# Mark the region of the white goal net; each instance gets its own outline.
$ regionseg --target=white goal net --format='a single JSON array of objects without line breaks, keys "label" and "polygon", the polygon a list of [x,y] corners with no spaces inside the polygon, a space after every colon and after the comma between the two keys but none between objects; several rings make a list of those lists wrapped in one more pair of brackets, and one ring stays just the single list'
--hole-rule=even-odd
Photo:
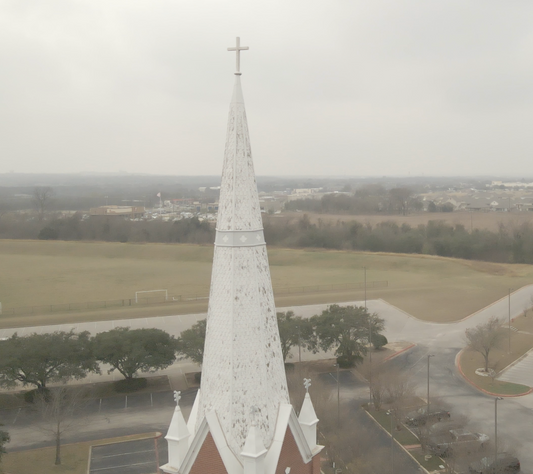
[{"label": "white goal net", "polygon": [[168,289],[159,289],[157,290],[144,290],[135,292],[135,303],[143,302],[147,303],[148,302],[153,302],[155,299],[160,300],[168,301]]}]

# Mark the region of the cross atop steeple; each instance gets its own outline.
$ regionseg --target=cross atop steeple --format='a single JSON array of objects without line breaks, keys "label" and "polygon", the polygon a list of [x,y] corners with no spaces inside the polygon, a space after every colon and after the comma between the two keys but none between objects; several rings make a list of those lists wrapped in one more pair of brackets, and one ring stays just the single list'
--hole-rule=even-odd
[{"label": "cross atop steeple", "polygon": [[240,37],[236,37],[236,47],[227,48],[228,51],[235,51],[236,53],[236,70],[235,75],[241,75],[240,68],[240,51],[245,50],[249,50],[249,47],[241,47],[240,44]]}]

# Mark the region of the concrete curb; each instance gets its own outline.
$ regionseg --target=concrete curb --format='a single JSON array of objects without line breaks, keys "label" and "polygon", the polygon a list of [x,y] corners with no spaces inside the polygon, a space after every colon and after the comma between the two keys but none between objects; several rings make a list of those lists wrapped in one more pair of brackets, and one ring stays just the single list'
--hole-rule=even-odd
[{"label": "concrete curb", "polygon": [[414,343],[405,348],[393,354],[392,354],[384,359],[383,358],[383,362],[386,362],[393,359],[403,353],[411,349],[417,345]]},{"label": "concrete curb", "polygon": [[533,392],[533,388],[531,388],[526,392],[519,394],[514,395],[493,393],[482,388],[478,386],[465,375],[463,371],[461,366],[460,361],[461,356],[465,349],[463,349],[457,353],[455,360],[455,364],[459,372],[465,381],[466,381],[473,387],[477,390],[487,395],[495,397],[499,397],[514,398],[528,395]]},{"label": "concrete curb", "polygon": [[[420,469],[427,474],[430,474],[428,470],[422,466],[418,460],[401,444],[395,439],[394,440],[397,446],[398,446],[413,459],[414,462],[419,465]],[[387,431],[366,409],[362,409],[370,419],[383,431],[389,436],[392,437],[392,434]]]}]

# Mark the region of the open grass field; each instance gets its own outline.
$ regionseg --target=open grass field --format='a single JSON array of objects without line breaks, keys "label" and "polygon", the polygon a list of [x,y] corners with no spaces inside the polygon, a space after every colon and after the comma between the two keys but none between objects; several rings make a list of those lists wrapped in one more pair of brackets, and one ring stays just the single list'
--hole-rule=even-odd
[{"label": "open grass field", "polygon": [[[0,240],[0,301],[4,308],[38,305],[134,298],[135,291],[167,288],[170,295],[208,294],[213,247],[175,244],[123,244],[119,243]],[[274,289],[301,286],[363,282],[363,267],[367,268],[367,281],[388,280],[388,288],[368,289],[368,299],[381,298],[421,319],[447,322],[460,319],[506,295],[508,287],[517,288],[533,282],[533,266],[488,263],[427,256],[334,251],[268,248]],[[0,327],[12,327],[37,324],[55,324],[64,321],[79,321],[141,317],[156,315],[202,312],[208,307],[205,301],[146,307],[136,307],[83,313],[67,312],[33,316],[0,316]],[[347,301],[364,298],[362,290],[332,290],[320,292],[276,295],[276,305],[283,306]]]},{"label": "open grass field", "polygon": [[355,220],[364,224],[369,223],[373,226],[381,222],[388,221],[394,221],[399,225],[406,223],[414,227],[420,224],[426,224],[431,220],[442,220],[452,225],[461,224],[467,229],[486,229],[494,232],[498,231],[500,223],[511,227],[518,226],[525,222],[533,223],[533,213],[529,212],[479,212],[459,211],[450,213],[431,213],[425,212],[410,214],[405,216],[399,215],[385,215],[381,214],[373,215],[342,215],[318,214],[305,212],[285,212],[282,214],[270,217],[273,219],[280,217],[299,219],[306,213],[313,222],[317,222],[319,218],[325,221],[332,221],[336,222],[338,220],[347,222]]}]

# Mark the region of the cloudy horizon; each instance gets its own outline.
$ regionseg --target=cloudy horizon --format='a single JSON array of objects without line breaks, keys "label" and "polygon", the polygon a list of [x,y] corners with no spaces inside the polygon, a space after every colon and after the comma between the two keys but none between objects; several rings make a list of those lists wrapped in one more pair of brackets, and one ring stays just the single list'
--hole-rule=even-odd
[{"label": "cloudy horizon", "polygon": [[533,105],[533,4],[522,0],[512,2],[480,1],[331,1],[171,1],[7,0],[0,5],[0,53],[1,85],[0,172],[39,173],[120,172],[177,175],[216,175],[221,172],[228,108],[234,80],[235,54],[226,51],[238,37],[251,50],[241,53],[242,81],[257,175],[271,176],[459,176],[520,176],[530,174],[531,128]]}]

